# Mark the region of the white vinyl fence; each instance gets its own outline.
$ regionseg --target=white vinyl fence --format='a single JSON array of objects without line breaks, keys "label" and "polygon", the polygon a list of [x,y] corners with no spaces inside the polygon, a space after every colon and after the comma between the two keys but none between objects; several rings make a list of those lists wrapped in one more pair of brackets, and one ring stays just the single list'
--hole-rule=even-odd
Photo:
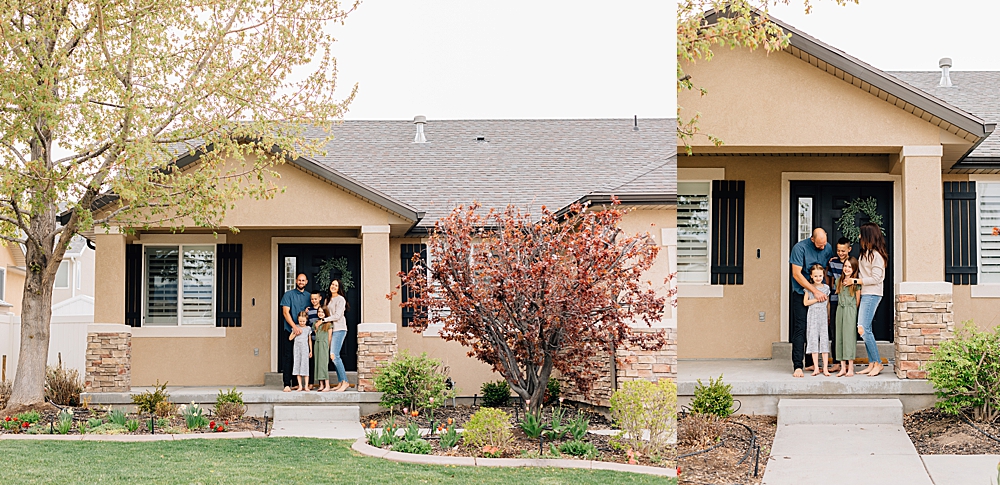
[{"label": "white vinyl fence", "polygon": [[[85,372],[85,355],[88,324],[93,323],[93,319],[92,315],[54,315],[51,322],[48,358],[48,365],[55,367],[61,354],[63,367],[77,369],[82,380]],[[0,314],[0,371],[7,380],[13,380],[17,365],[20,345],[20,332],[21,326],[20,317],[10,313]]]}]

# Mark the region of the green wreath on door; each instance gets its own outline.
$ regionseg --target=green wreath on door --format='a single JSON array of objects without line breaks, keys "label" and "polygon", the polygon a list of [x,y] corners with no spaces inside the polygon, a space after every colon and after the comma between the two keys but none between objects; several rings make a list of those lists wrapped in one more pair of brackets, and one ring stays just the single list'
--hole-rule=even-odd
[{"label": "green wreath on door", "polygon": [[837,227],[843,235],[854,243],[858,243],[860,239],[860,229],[857,223],[856,217],[858,213],[862,213],[868,216],[870,222],[878,225],[884,236],[885,232],[882,216],[877,213],[877,202],[874,197],[862,198],[860,197],[848,202],[842,210],[842,215],[836,222]]}]

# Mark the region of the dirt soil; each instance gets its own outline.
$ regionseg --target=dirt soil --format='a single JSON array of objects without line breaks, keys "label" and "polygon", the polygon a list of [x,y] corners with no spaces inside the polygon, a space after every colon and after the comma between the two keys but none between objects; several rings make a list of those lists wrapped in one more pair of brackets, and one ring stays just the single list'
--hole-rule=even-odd
[{"label": "dirt soil", "polygon": [[[212,417],[206,408],[205,415],[209,421],[223,426],[225,432],[248,431],[264,431],[264,419],[247,416],[236,419],[224,420]],[[74,418],[73,426],[67,435],[81,435],[80,427],[92,418],[102,419],[105,423],[109,422],[108,412],[100,409],[76,407],[67,407],[73,412]],[[187,430],[185,419],[177,413],[166,418],[170,424],[165,428],[157,423],[154,428],[156,434],[171,433],[215,433],[212,429],[206,427],[195,430]],[[41,412],[41,417],[38,422],[26,428],[19,428],[16,433],[25,434],[47,434],[58,425],[58,412]],[[132,413],[127,415],[127,420],[135,420],[139,422],[139,427],[135,432],[121,431],[113,434],[142,435],[150,434],[149,426],[150,416],[146,415],[142,416]],[[15,433],[15,431],[6,429],[6,426],[0,426],[0,434]],[[159,423],[160,417],[154,417]]]},{"label": "dirt soil", "polygon": [[[500,407],[510,415],[513,435],[513,440],[502,453],[502,458],[550,458],[573,459],[570,455],[555,456],[551,453],[552,443],[546,440],[541,445],[542,454],[539,454],[540,444],[538,439],[528,438],[518,426],[519,421],[516,416],[514,407]],[[609,436],[597,435],[589,432],[585,440],[595,446],[599,453],[596,459],[600,461],[623,463],[629,463],[628,452],[612,447]],[[433,416],[435,425],[445,423],[451,418],[456,427],[462,427],[479,408],[479,406],[462,406],[435,409]],[[613,429],[610,421],[601,414],[585,408],[576,408],[570,405],[565,405],[565,420],[574,417],[578,411],[590,417],[589,430],[606,430]],[[461,445],[450,449],[441,449],[437,435],[424,437],[432,446],[432,454],[447,456],[482,456],[480,450]],[[394,416],[394,424],[404,430],[412,421],[422,428],[430,428],[430,413],[422,412],[415,417],[411,415],[403,416],[397,412]],[[633,457],[635,464],[671,468],[676,466],[676,460],[638,455]],[[368,427],[384,427],[389,421],[390,415],[389,411],[365,416],[361,419],[362,425]],[[551,408],[546,408],[543,412],[543,421],[548,421],[551,416]],[[553,444],[557,447],[573,438],[568,437]],[[517,415],[523,418],[523,410],[518,409]],[[667,456],[676,456],[672,449]]]},{"label": "dirt soil", "polygon": [[[707,420],[698,416],[687,415],[680,418],[678,432],[679,484],[701,485],[760,484],[771,448],[776,430],[776,416],[734,415],[722,420]],[[751,441],[751,436],[747,429],[737,423],[742,423],[754,431],[760,450],[758,457],[753,449],[747,454]],[[755,458],[757,465],[757,473],[755,478]],[[714,447],[710,451],[696,453]]]},{"label": "dirt soil", "polygon": [[[957,416],[943,413],[936,409],[926,409],[909,414],[904,417],[904,426],[919,454],[952,454],[961,455],[984,454],[1000,454],[1000,441],[991,439]],[[973,423],[975,426],[1000,440],[1000,423]]]}]

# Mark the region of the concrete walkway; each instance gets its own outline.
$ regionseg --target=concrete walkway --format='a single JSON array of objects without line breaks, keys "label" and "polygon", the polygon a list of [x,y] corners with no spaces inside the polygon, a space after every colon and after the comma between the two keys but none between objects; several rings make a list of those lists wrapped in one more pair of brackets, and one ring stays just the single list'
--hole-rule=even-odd
[{"label": "concrete walkway", "polygon": [[778,404],[778,427],[770,456],[762,483],[766,485],[816,485],[853,483],[857,482],[887,484],[933,485],[921,459],[902,425],[903,414],[902,403],[897,399],[783,399]]},{"label": "concrete walkway", "polygon": [[364,431],[360,423],[360,410],[359,406],[315,405],[302,406],[274,405],[274,421],[270,436],[275,437],[299,437],[341,439],[358,439],[364,437]]},{"label": "concrete walkway", "polygon": [[1000,455],[923,455],[922,458],[926,469],[935,485],[996,485],[1000,474],[997,469],[1000,462]]}]

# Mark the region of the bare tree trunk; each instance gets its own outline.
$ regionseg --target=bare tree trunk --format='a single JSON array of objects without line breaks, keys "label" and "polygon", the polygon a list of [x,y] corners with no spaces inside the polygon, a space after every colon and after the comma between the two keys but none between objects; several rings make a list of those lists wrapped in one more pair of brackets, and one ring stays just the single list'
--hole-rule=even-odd
[{"label": "bare tree trunk", "polygon": [[0,414],[7,415],[22,412],[27,409],[44,407],[45,399],[44,388],[48,349],[49,345],[52,296],[53,283],[44,281],[45,270],[36,271],[32,269],[37,257],[27,260],[28,268],[22,303],[20,351],[12,392],[6,408]]}]

